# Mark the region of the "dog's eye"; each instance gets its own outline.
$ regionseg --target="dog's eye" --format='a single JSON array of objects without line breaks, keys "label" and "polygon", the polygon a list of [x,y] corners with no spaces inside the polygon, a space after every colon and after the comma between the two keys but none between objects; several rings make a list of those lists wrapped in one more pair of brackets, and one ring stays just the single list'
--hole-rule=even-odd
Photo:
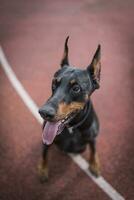
[{"label": "dog's eye", "polygon": [[53,83],[52,86],[52,90],[55,91],[57,86],[55,86],[57,85]]},{"label": "dog's eye", "polygon": [[73,92],[78,93],[79,93],[81,89],[79,85],[78,84],[74,84],[76,85],[73,85],[72,90]]},{"label": "dog's eye", "polygon": [[54,92],[56,90],[57,86],[57,79],[54,78],[52,82],[52,91]]}]

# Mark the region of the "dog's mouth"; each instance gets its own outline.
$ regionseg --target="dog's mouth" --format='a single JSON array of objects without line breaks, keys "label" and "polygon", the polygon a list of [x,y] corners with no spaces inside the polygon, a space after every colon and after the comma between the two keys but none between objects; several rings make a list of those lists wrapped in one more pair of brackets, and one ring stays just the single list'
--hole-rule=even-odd
[{"label": "dog's mouth", "polygon": [[43,129],[43,132],[42,137],[43,143],[48,145],[52,144],[54,140],[57,135],[61,134],[61,133],[65,127],[65,125],[66,127],[69,123],[74,117],[78,112],[79,111],[74,111],[76,112],[73,112],[69,114],[64,118],[60,120],[54,122],[46,121],[46,123]]}]

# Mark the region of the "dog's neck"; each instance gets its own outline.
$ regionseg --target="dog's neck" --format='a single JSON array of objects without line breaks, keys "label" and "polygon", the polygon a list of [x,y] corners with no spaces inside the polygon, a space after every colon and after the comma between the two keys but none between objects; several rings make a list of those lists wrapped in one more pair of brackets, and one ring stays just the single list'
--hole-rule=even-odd
[{"label": "dog's neck", "polygon": [[[87,121],[87,119],[88,119],[91,112],[92,106],[91,100],[88,100],[83,109],[84,110],[82,110],[77,114],[76,115],[69,124],[69,128],[70,130],[73,129],[80,128],[78,129],[84,128],[84,123],[85,125]],[[86,129],[87,127],[87,126],[85,127]],[[90,127],[90,124],[89,125]]]}]

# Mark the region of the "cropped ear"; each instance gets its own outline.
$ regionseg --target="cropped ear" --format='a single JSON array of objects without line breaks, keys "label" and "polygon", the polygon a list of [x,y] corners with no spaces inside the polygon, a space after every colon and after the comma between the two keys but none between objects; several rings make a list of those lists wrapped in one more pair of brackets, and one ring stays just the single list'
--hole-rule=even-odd
[{"label": "cropped ear", "polygon": [[101,64],[100,60],[101,58],[101,45],[99,44],[94,56],[91,63],[87,68],[88,73],[89,73],[93,81],[93,85],[94,89],[98,89],[100,87],[99,84],[100,80]]},{"label": "cropped ear", "polygon": [[61,61],[61,64],[60,64],[62,68],[64,65],[69,65],[68,56],[68,43],[67,45],[69,37],[70,36],[68,36],[65,41],[64,48],[64,52],[63,57]]}]

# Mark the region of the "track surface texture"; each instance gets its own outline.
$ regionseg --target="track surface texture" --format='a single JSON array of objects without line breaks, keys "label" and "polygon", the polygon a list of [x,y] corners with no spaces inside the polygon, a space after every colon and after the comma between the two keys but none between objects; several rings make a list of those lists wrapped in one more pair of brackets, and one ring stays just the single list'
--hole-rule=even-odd
[{"label": "track surface texture", "polygon": [[[125,199],[134,200],[134,119],[134,62],[133,58],[134,46],[134,1],[130,0],[126,1],[116,0],[111,1],[101,0],[66,1],[32,0],[27,1],[17,0],[0,0],[0,43],[12,68],[23,85],[38,106],[42,105],[51,94],[50,87],[53,74],[58,68],[63,52],[64,41],[67,35],[70,35],[69,46],[69,57],[71,63],[84,69],[89,64],[98,44],[102,44],[102,59],[101,88],[93,94],[92,99],[100,120],[101,126],[100,135],[98,138],[98,151],[101,159],[102,175]],[[49,161],[50,177],[49,182],[43,185],[39,182],[37,174],[37,164],[40,159],[41,151],[41,126],[32,115],[11,85],[4,72],[0,66],[0,110],[1,114],[0,121],[0,200],[81,200],[85,199],[98,200],[109,200],[110,198],[66,155],[61,152],[53,145],[49,154]],[[88,160],[88,149],[82,156]]]}]

